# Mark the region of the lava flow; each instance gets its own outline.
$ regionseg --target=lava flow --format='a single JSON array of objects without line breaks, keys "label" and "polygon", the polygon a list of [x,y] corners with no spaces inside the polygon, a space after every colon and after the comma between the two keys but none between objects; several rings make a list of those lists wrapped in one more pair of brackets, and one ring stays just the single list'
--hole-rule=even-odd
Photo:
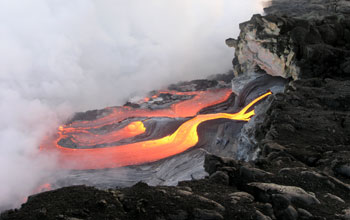
[{"label": "lava flow", "polygon": [[[197,127],[202,122],[215,119],[227,119],[243,121],[248,121],[254,114],[254,110],[247,111],[255,104],[272,93],[268,92],[254,100],[237,113],[230,114],[226,113],[204,114],[196,115],[199,110],[205,107],[222,102],[228,98],[231,92],[227,89],[225,90],[193,92],[185,92],[184,95],[195,95],[192,99],[173,104],[169,109],[152,110],[125,108],[119,108],[115,107],[109,115],[90,121],[83,121],[73,122],[72,124],[60,127],[57,135],[57,139],[45,142],[41,147],[41,150],[51,150],[57,152],[62,168],[67,169],[98,169],[111,168],[139,164],[156,161],[181,153],[194,146],[198,143]],[[144,117],[148,118],[155,117],[187,117],[192,116],[193,118],[180,125],[176,131],[169,135],[158,139],[147,140],[121,145],[109,145],[108,147],[83,149],[62,147],[58,141],[68,137],[76,144],[80,146],[92,146],[101,143],[113,143],[117,141],[144,133],[146,129],[142,121],[133,121],[119,130],[103,134],[95,134],[91,131],[99,127],[112,124],[131,117]],[[149,102],[149,99],[144,100]]]},{"label": "lava flow", "polygon": [[[169,117],[173,118],[178,117],[191,117],[197,114],[202,108],[213,105],[223,102],[228,99],[232,92],[230,89],[215,89],[217,90],[201,91],[184,92],[170,91],[159,91],[158,94],[152,96],[151,99],[157,98],[160,94],[164,94],[190,96],[194,96],[193,98],[176,103],[165,109],[140,109],[128,107],[113,107],[105,108],[111,112],[105,116],[104,116],[92,121],[75,121],[67,126],[63,126],[64,129],[69,129],[77,131],[83,129],[90,129],[113,124],[117,123],[131,117]],[[146,101],[151,101],[148,97],[143,100]]]}]

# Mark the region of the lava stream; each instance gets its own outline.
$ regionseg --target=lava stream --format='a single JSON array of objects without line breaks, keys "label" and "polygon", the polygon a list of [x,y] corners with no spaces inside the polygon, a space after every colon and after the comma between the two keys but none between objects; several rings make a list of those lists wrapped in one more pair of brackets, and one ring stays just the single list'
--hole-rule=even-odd
[{"label": "lava stream", "polygon": [[[268,92],[254,100],[236,114],[221,113],[198,115],[182,124],[174,133],[165,137],[159,139],[143,141],[119,146],[114,146],[103,148],[80,149],[65,148],[56,143],[63,136],[62,131],[59,133],[60,137],[52,142],[50,148],[48,144],[41,148],[44,149],[55,149],[59,155],[60,163],[64,169],[76,169],[80,170],[91,169],[101,169],[133,165],[156,161],[183,152],[197,144],[198,140],[197,128],[199,124],[205,121],[216,119],[227,119],[244,121],[248,121],[254,114],[254,110],[248,111],[254,104],[272,93]],[[140,126],[140,122],[137,122],[137,126]],[[132,126],[128,128],[134,128],[134,124]]]},{"label": "lava stream", "polygon": [[[181,92],[164,90],[159,92],[151,98],[157,98],[161,94],[183,95],[190,96],[195,96],[191,99],[187,100],[176,103],[171,105],[170,108],[164,109],[157,109],[153,110],[149,109],[136,109],[128,107],[112,107],[106,108],[112,112],[105,116],[95,120],[87,121],[75,121],[70,124],[62,127],[68,129],[76,129],[74,130],[97,128],[108,125],[116,123],[131,117],[191,117],[197,114],[202,108],[213,105],[223,102],[228,99],[232,92],[230,89],[213,89],[215,90],[203,91]],[[144,102],[145,101],[149,101],[150,98],[145,98]]]},{"label": "lava stream", "polygon": [[168,109],[156,109],[154,110],[125,107],[110,107],[105,109],[110,113],[94,120],[84,121],[74,121],[70,124],[59,127],[60,139],[69,138],[72,143],[76,146],[83,146],[89,148],[96,145],[109,144],[115,142],[144,133],[145,129],[142,123],[138,122],[133,122],[125,128],[116,131],[108,132],[102,134],[99,132],[94,132],[102,127],[115,125],[126,119],[133,117],[167,117],[171,118],[178,117],[194,117],[202,108],[220,103],[228,99],[231,93],[231,89],[213,89],[215,90],[183,92],[171,91],[158,91],[158,93],[149,98],[148,97],[142,101],[147,102],[158,98],[161,94],[165,94],[181,96],[193,96],[191,99],[172,104]]},{"label": "lava stream", "polygon": [[123,139],[136,136],[145,132],[146,130],[143,123],[140,121],[134,121],[129,124],[123,128],[119,130],[106,133],[107,134],[94,134],[91,132],[87,130],[79,130],[79,132],[76,132],[76,130],[71,130],[73,131],[68,132],[62,128],[61,130],[66,135],[61,135],[67,137],[69,135],[73,137],[73,142],[80,146],[92,146],[102,144],[106,144],[116,142]]}]

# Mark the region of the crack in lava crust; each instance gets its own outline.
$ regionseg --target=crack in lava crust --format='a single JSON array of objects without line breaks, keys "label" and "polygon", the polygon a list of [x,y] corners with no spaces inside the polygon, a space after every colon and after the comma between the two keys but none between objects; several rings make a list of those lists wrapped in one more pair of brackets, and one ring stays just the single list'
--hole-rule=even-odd
[{"label": "crack in lava crust", "polygon": [[[252,106],[272,93],[268,92],[255,99],[240,111],[232,114],[226,113],[204,114],[196,115],[199,110],[205,107],[225,101],[229,96],[231,91],[227,89],[213,91],[185,92],[188,96],[190,94],[195,95],[193,99],[174,104],[170,109],[151,110],[123,108],[115,108],[111,114],[93,121],[74,122],[70,125],[60,126],[56,139],[48,138],[43,143],[40,148],[43,151],[53,151],[58,154],[60,164],[63,169],[74,169],[78,170],[111,168],[124,166],[135,165],[160,160],[183,152],[194,146],[198,143],[198,138],[197,129],[198,125],[205,121],[216,119],[227,119],[244,121],[248,121],[254,114],[254,110],[248,111]],[[187,117],[192,116],[193,118],[185,122],[173,133],[162,138],[144,141],[128,144],[103,148],[77,149],[63,147],[58,144],[59,140],[68,136],[81,134],[86,135],[89,129],[110,123],[115,123],[124,119],[132,117],[156,117]],[[109,138],[121,138],[130,137],[145,132],[145,128],[142,121],[135,121],[114,133],[110,134]],[[97,143],[104,139],[96,138]],[[79,141],[84,143],[84,140]]]}]

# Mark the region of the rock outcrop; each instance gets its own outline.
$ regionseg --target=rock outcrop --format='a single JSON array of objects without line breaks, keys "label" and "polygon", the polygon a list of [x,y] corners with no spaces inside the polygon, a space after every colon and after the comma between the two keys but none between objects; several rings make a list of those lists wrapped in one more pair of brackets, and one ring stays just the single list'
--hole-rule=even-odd
[{"label": "rock outcrop", "polygon": [[272,0],[268,2],[268,7],[264,9],[267,14],[283,15],[305,19],[321,19],[326,16],[333,15],[350,15],[350,2],[347,0],[294,0],[293,2],[286,0]]},{"label": "rock outcrop", "polygon": [[314,77],[322,78],[329,77],[349,77],[350,71],[349,61],[350,51],[350,18],[344,15],[324,17],[322,20],[305,20],[298,18],[293,18],[271,14],[266,16],[254,15],[251,20],[240,25],[241,32],[238,39],[227,39],[226,44],[231,47],[235,47],[235,57],[233,61],[234,67],[234,72],[236,76],[250,72],[258,71],[262,70],[268,74],[275,76],[280,76],[286,78],[293,78],[293,80]]}]

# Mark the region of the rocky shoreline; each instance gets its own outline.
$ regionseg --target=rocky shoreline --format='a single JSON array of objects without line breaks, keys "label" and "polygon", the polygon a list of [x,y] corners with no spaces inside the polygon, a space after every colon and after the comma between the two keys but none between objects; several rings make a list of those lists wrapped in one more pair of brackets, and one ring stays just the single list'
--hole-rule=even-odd
[{"label": "rocky shoreline", "polygon": [[259,152],[257,160],[247,162],[206,154],[204,166],[209,175],[206,179],[179,182],[178,186],[149,186],[144,183],[139,183],[131,187],[105,190],[84,186],[73,186],[42,193],[29,197],[28,201],[19,209],[7,211],[1,214],[0,219],[64,219],[68,220],[91,219],[178,219],[257,219],[261,220],[280,219],[350,219],[350,62],[350,1],[297,1],[297,4],[274,0],[269,8],[265,9],[267,16],[254,15],[251,20],[240,25],[241,31],[239,39],[228,39],[225,43],[235,48],[234,71],[236,77],[256,71],[291,79],[284,92],[271,96],[268,100],[269,104],[258,111],[253,129],[245,124],[246,135],[251,141],[243,146]]}]

